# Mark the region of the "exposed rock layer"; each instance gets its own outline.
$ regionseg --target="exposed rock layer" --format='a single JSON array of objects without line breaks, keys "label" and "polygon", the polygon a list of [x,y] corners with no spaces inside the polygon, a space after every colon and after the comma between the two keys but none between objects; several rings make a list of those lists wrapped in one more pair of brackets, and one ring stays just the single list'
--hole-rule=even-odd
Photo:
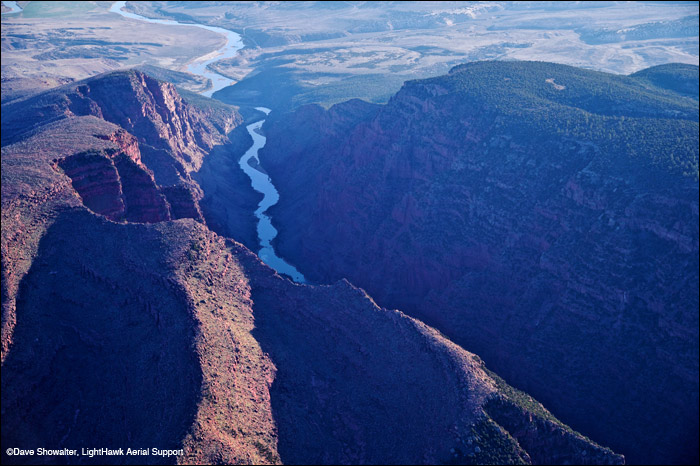
[{"label": "exposed rock layer", "polygon": [[[121,180],[131,191],[122,191],[122,197],[131,196],[132,212],[120,213],[117,200],[112,206],[101,206],[95,195],[99,185],[98,178],[90,181],[80,173],[91,170],[87,167],[81,169],[77,166],[84,158],[75,158],[70,163],[72,173],[82,177],[78,185],[109,218],[116,219],[126,215],[126,220],[152,222],[178,218],[194,218],[202,221],[202,214],[197,204],[203,194],[189,174],[200,169],[204,156],[216,145],[227,143],[226,132],[242,122],[240,115],[229,107],[227,113],[216,105],[197,107],[189,104],[182,99],[172,84],[158,81],[137,70],[110,73],[60,87],[5,106],[2,119],[4,145],[18,140],[39,129],[48,122],[76,116],[93,116],[118,125],[120,129],[104,138],[115,143],[136,166],[123,162],[118,165],[135,178]],[[153,179],[161,193],[153,192],[149,185]],[[104,182],[115,183],[108,175]]]}]

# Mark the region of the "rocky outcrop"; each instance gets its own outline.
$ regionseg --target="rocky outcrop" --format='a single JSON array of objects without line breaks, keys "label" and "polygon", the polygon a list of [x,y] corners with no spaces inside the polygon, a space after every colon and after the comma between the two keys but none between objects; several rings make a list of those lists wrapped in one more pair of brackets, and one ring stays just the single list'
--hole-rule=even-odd
[{"label": "rocky outcrop", "polygon": [[2,300],[2,361],[12,344],[13,329],[16,323],[16,298],[20,282],[29,269],[37,253],[40,240],[49,226],[58,206],[81,206],[81,200],[72,186],[71,179],[63,174],[61,170],[51,169],[55,162],[69,153],[103,150],[118,151],[119,147],[107,139],[120,128],[92,116],[61,120],[45,125],[41,132],[12,145],[2,147],[2,182],[0,186],[2,193],[2,245],[0,249],[2,260],[1,274]]},{"label": "rocky outcrop", "polygon": [[490,418],[509,433],[527,453],[533,464],[625,464],[622,458],[611,454],[609,450],[593,444],[586,438],[553,420],[538,416],[518,405],[503,395],[495,395],[486,404],[484,408]]},{"label": "rocky outcrop", "polygon": [[170,207],[171,216],[173,219],[186,218],[191,218],[202,221],[203,219],[198,203],[199,198],[201,198],[200,190],[194,184],[190,186],[183,186],[183,185],[163,187],[161,190]]},{"label": "rocky outcrop", "polygon": [[200,168],[204,157],[215,145],[227,143],[226,132],[241,123],[242,119],[232,106],[222,110],[220,105],[191,105],[182,99],[172,84],[156,80],[140,71],[133,69],[108,73],[57,88],[18,102],[7,103],[2,118],[2,126],[6,129],[3,135],[3,145],[17,141],[48,122],[70,117],[91,115],[115,124],[121,128],[121,132],[107,137],[124,147],[125,153],[134,153],[134,141],[125,134],[134,135],[140,147],[142,160],[154,174],[158,184],[165,187],[190,182],[189,173]]},{"label": "rocky outcrop", "polygon": [[[226,140],[223,131],[240,124],[241,118],[235,108],[221,104],[211,105],[199,99],[194,106],[182,100],[171,85],[156,81],[140,72],[127,70],[103,75],[73,83],[3,105],[2,116],[2,136],[3,159],[3,177],[2,190],[3,208],[9,204],[23,224],[17,231],[3,230],[3,297],[3,318],[2,351],[3,359],[11,344],[16,292],[19,281],[27,270],[46,226],[46,213],[36,217],[24,214],[39,206],[48,212],[59,202],[72,204],[83,202],[92,210],[113,219],[137,222],[156,222],[170,219],[170,208],[161,187],[184,186],[190,191],[191,197],[177,189],[178,217],[203,218],[189,198],[197,201],[201,196],[188,171],[201,163],[201,157],[215,144]],[[73,182],[58,165],[59,160],[67,163],[72,156],[89,151],[102,153],[103,158],[95,158],[94,173],[79,173],[89,168],[77,158],[72,160],[69,172],[79,178],[76,189]],[[131,176],[123,180],[114,162],[124,157],[121,169]],[[45,170],[52,165],[57,169]]]},{"label": "rocky outcrop", "polygon": [[[280,202],[270,210],[278,231],[277,250],[313,282],[332,282],[344,277],[366,289],[381,305],[400,308],[438,328],[449,337],[479,355],[509,381],[535,395],[571,426],[629,456],[632,462],[692,461],[698,454],[698,268],[697,101],[656,88],[631,77],[609,75],[552,64],[484,62],[458,66],[448,76],[409,82],[383,108],[350,101],[327,110],[306,106],[289,115],[269,117],[264,127],[268,142],[259,156],[280,194]],[[551,80],[566,89],[552,87]]]},{"label": "rocky outcrop", "polygon": [[83,152],[70,157],[59,160],[58,164],[71,179],[73,187],[79,194],[85,205],[91,210],[114,220],[119,220],[125,215],[125,209],[119,173],[110,157],[98,152]]},{"label": "rocky outcrop", "polygon": [[115,159],[115,164],[120,175],[124,200],[126,207],[125,220],[132,222],[147,223],[153,223],[172,219],[170,206],[156,184],[152,173],[141,165],[137,164],[127,157],[122,156]]},{"label": "rocky outcrop", "polygon": [[122,152],[134,162],[138,164],[142,164],[141,155],[137,139],[130,133],[122,129],[119,129],[108,135],[96,135],[94,136],[104,140],[113,142]]},{"label": "rocky outcrop", "polygon": [[72,180],[72,184],[84,203],[89,209],[114,221],[126,221],[142,223],[153,223],[171,219],[170,206],[153,179],[153,175],[142,164],[134,161],[134,157],[120,151],[88,151],[58,160],[57,163]]},{"label": "rocky outcrop", "polygon": [[60,157],[60,165],[65,168],[81,198],[90,209],[111,219],[150,223],[179,218],[191,218],[204,221],[199,205],[203,192],[189,175],[200,169],[205,155],[216,145],[229,144],[226,133],[243,121],[235,108],[221,104],[209,103],[195,96],[189,98],[197,103],[193,106],[182,99],[172,84],[156,80],[138,70],[109,73],[61,87],[3,108],[4,143],[22,139],[51,121],[76,117],[93,116],[118,125],[120,129],[97,137],[115,144],[120,150],[120,154],[93,155],[88,161],[85,154]]},{"label": "rocky outcrop", "polygon": [[[65,91],[69,101],[67,111],[75,115],[94,115],[116,124],[135,136],[141,142],[169,152],[174,159],[190,171],[195,170],[201,165],[202,158],[215,144],[223,141],[222,135],[208,123],[198,111],[184,102],[172,84],[156,80],[141,72],[134,70],[124,72],[117,72],[84,81]],[[151,167],[156,172],[158,167]]]}]

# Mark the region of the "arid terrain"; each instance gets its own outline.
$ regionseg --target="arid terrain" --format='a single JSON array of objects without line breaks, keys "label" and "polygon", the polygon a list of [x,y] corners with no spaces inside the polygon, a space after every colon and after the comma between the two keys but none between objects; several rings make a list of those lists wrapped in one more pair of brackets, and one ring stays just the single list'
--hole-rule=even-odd
[{"label": "arid terrain", "polygon": [[[70,2],[24,1],[2,3],[1,260],[2,464],[696,464],[698,448],[698,3],[674,2]],[[133,455],[85,455],[90,448],[173,450],[166,456],[140,450]],[[265,243],[277,260],[286,260],[299,275],[278,268],[263,251]],[[250,167],[268,186],[257,188]],[[260,227],[266,215],[273,237]],[[54,450],[48,455],[28,454],[41,448]]]},{"label": "arid terrain", "polygon": [[[127,9],[146,16],[219,26],[239,32],[247,46],[237,57],[217,62],[214,68],[240,84],[221,92],[219,98],[233,104],[287,109],[305,103],[331,104],[355,97],[382,103],[398,90],[405,80],[439,75],[466,61],[489,59],[543,60],[610,72],[627,74],[655,65],[674,62],[698,65],[698,8],[681,3],[670,6],[655,2],[626,5],[613,2],[580,2],[576,4],[549,2],[430,2],[407,4],[392,2],[311,2],[298,4],[243,2],[127,2]],[[3,94],[30,86],[47,87],[125,66],[147,64],[180,71],[188,60],[218,48],[222,37],[207,31],[143,23],[108,12],[112,2],[19,2],[27,8],[19,15],[3,15]],[[18,83],[20,77],[32,78],[32,83]]]},{"label": "arid terrain", "polygon": [[677,5],[673,8],[655,3],[639,3],[633,6],[611,2],[580,2],[576,5],[551,2],[361,2],[325,2],[296,5],[244,3],[235,8],[215,2],[200,2],[196,4],[161,2],[133,3],[130,8],[149,17],[171,18],[220,26],[238,31],[250,46],[237,57],[217,63],[216,69],[241,83],[220,93],[219,99],[240,104],[247,102],[263,103],[271,108],[287,108],[310,102],[329,104],[355,97],[381,102],[397,91],[405,80],[440,75],[453,66],[468,61],[489,59],[510,60],[543,60],[611,72],[628,74],[650,66],[674,62],[698,64],[697,8],[690,5]]}]

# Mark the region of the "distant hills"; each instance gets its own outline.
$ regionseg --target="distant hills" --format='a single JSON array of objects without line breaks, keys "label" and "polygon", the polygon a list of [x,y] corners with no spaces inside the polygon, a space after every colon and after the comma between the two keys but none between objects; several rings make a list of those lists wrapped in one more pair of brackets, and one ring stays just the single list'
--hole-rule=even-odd
[{"label": "distant hills", "polygon": [[655,86],[673,91],[683,95],[689,96],[698,101],[698,84],[698,67],[696,66],[681,64],[669,64],[667,65],[661,65],[645,69],[633,74],[632,77],[639,79],[648,81]]}]

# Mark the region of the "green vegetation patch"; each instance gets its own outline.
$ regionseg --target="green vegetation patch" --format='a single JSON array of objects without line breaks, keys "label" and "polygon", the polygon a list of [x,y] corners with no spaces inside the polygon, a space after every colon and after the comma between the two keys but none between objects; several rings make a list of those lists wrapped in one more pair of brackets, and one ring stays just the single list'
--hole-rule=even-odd
[{"label": "green vegetation patch", "polygon": [[492,379],[496,384],[498,391],[523,410],[543,419],[551,421],[570,432],[574,432],[571,428],[559,420],[553,415],[539,402],[526,393],[515,388],[510,385],[498,375],[484,366],[481,367]]},{"label": "green vegetation patch", "polygon": [[684,64],[675,63],[651,67],[640,71],[629,76],[648,82],[657,87],[670,90],[693,98],[698,101],[699,95],[699,89],[698,85],[699,77],[699,70],[698,66]]},{"label": "green vegetation patch", "polygon": [[501,62],[491,61],[470,63],[453,68],[450,74],[425,80],[407,82],[405,86],[413,93],[427,95],[435,87],[460,95],[464,106],[473,106],[475,111],[486,112],[498,117],[497,122],[506,132],[525,137],[550,135],[594,143],[599,147],[603,163],[615,170],[630,175],[645,183],[656,183],[667,174],[672,177],[683,176],[698,181],[698,101],[630,77],[541,62]]}]

